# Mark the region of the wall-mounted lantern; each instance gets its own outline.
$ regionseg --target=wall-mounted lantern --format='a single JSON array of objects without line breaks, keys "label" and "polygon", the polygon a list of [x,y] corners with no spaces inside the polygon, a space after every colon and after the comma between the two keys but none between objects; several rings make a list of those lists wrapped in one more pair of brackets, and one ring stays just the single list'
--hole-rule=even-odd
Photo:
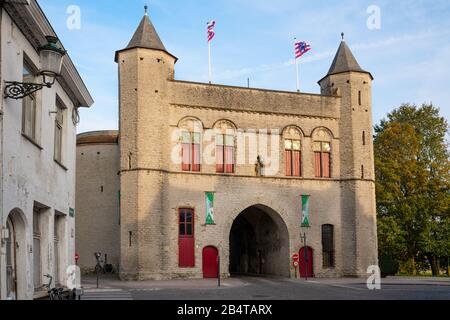
[{"label": "wall-mounted lantern", "polygon": [[39,47],[39,51],[41,64],[41,68],[39,73],[42,77],[42,83],[27,83],[12,81],[5,81],[6,85],[4,93],[5,97],[18,100],[23,98],[45,87],[51,88],[54,84],[56,79],[61,73],[62,64],[66,51],[58,46],[59,39],[53,36],[46,36],[47,44]]}]

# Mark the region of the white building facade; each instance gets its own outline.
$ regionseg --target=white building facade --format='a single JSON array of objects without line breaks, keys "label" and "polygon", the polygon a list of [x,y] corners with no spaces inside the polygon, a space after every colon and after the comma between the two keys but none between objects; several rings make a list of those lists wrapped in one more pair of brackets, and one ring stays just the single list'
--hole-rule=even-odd
[{"label": "white building facade", "polygon": [[41,65],[38,48],[46,42],[45,36],[56,36],[53,29],[36,1],[32,0],[25,3],[6,1],[0,5],[0,22],[1,28],[0,51],[0,78],[1,82],[0,117],[0,226],[1,233],[0,258],[0,299],[35,299],[45,294],[46,274],[52,275],[57,284],[66,285],[66,268],[74,264],[75,244],[75,199],[76,127],[78,119],[78,108],[91,106],[94,102],[68,54],[64,57],[61,74],[51,88],[46,87],[22,99],[17,100],[6,97],[4,90],[7,81],[42,83],[42,77],[38,75]]}]

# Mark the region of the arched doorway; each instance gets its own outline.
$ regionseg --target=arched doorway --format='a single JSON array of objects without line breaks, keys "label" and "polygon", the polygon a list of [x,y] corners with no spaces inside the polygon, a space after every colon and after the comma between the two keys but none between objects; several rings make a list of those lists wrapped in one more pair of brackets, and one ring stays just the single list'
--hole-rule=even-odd
[{"label": "arched doorway", "polygon": [[[299,269],[300,277],[303,278],[307,277],[311,278],[314,277],[313,266],[313,249],[309,247],[306,248],[302,247],[299,251]],[[306,250],[306,255],[305,253]]]},{"label": "arched doorway", "polygon": [[7,233],[6,242],[6,298],[9,300],[23,299],[26,291],[26,242],[25,223],[22,212],[15,208],[8,216],[6,224]]},{"label": "arched doorway", "polygon": [[230,258],[229,271],[231,275],[269,275],[290,277],[289,252],[289,236],[287,227],[280,215],[270,208],[260,205],[255,205],[244,210],[235,220],[232,226],[230,234]]},{"label": "arched doorway", "polygon": [[203,277],[206,278],[217,278],[218,276],[218,249],[212,246],[208,246],[203,249],[202,257],[203,273]]}]

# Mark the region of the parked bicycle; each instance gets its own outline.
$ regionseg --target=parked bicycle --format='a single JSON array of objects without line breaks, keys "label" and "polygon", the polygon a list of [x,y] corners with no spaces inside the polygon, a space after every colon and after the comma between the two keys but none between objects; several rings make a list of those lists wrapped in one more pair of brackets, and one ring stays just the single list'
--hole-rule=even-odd
[{"label": "parked bicycle", "polygon": [[76,288],[72,290],[67,289],[60,287],[51,288],[53,280],[52,276],[48,274],[43,276],[49,279],[49,283],[45,286],[49,295],[50,300],[81,300],[81,296],[83,293],[83,289],[79,288],[79,289]]}]

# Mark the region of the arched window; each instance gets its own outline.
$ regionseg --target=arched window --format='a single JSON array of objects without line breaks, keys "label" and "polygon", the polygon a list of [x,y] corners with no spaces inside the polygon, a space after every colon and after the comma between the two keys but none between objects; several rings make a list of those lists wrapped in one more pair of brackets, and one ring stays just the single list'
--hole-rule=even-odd
[{"label": "arched window", "polygon": [[302,175],[302,156],[301,152],[302,146],[301,137],[302,137],[301,133],[299,129],[295,127],[289,127],[284,131],[283,138],[284,136],[285,156],[285,166],[286,176],[301,177]]},{"label": "arched window", "polygon": [[181,130],[182,150],[182,171],[201,172],[201,146],[203,126],[199,120],[193,119],[186,119],[181,122],[179,126]]},{"label": "arched window", "polygon": [[226,173],[230,174],[235,173],[235,156],[236,152],[235,147],[235,134],[236,130],[235,126],[230,121],[223,120],[216,123],[214,127],[216,136],[215,140],[216,142],[216,173]]},{"label": "arched window", "polygon": [[323,268],[332,268],[335,266],[334,255],[334,226],[329,224],[327,224],[322,226],[322,241],[323,263]]},{"label": "arched window", "polygon": [[313,138],[314,140],[313,147],[314,155],[315,177],[320,178],[331,178],[331,136],[327,130],[323,129],[320,129],[314,132]]}]

